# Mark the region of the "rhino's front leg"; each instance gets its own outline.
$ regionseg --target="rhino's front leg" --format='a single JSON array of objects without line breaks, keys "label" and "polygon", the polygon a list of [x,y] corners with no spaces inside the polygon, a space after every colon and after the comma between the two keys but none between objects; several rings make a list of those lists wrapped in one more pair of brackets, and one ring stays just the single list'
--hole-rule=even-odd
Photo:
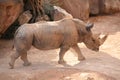
[{"label": "rhino's front leg", "polygon": [[13,69],[14,67],[14,66],[16,59],[21,55],[17,52],[11,55],[11,59],[9,63],[10,69]]},{"label": "rhino's front leg", "polygon": [[85,58],[82,54],[80,49],[77,44],[73,46],[72,47],[78,55],[78,59],[79,61],[84,60],[85,60]]},{"label": "rhino's front leg", "polygon": [[24,63],[23,64],[24,66],[28,66],[32,64],[28,61],[27,54],[27,52],[25,52],[21,54],[21,59],[22,59]]},{"label": "rhino's front leg", "polygon": [[58,63],[61,64],[62,64],[66,63],[63,58],[65,54],[69,49],[69,47],[61,47],[60,50],[59,55],[59,59]]}]

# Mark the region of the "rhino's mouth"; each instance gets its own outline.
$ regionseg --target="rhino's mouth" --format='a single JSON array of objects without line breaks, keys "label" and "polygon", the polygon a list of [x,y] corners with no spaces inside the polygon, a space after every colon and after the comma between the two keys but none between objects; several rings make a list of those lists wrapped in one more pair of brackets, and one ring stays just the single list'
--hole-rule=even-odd
[{"label": "rhino's mouth", "polygon": [[91,50],[98,52],[99,50],[99,48],[95,48]]}]

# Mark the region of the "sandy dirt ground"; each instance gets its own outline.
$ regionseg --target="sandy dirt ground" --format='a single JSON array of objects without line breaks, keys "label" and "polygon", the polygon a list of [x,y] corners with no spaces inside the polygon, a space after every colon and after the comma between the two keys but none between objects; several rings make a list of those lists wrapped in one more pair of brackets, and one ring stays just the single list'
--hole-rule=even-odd
[{"label": "sandy dirt ground", "polygon": [[77,60],[77,56],[75,52],[71,49],[65,54],[65,57],[64,57],[67,62],[67,64],[63,65],[61,65],[57,63],[58,59],[58,55],[59,49],[54,50],[42,51],[39,50],[32,47],[30,51],[28,51],[28,57],[32,64],[31,66],[25,67],[21,64],[24,63],[19,59],[17,60],[15,65],[15,69],[9,69],[8,63],[10,59],[10,55],[13,53],[15,53],[15,51],[16,50],[12,49],[13,41],[11,40],[0,40],[0,80],[120,80],[120,14],[113,14],[115,15],[102,16],[94,17],[90,19],[90,21],[95,23],[95,27],[92,29],[94,33],[100,33],[104,34],[109,33],[109,35],[107,39],[104,44],[100,47],[100,51],[99,52],[95,52],[88,49],[87,49],[83,43],[79,44],[79,48],[80,47],[83,54],[86,58],[86,60],[78,62],[80,61]]}]

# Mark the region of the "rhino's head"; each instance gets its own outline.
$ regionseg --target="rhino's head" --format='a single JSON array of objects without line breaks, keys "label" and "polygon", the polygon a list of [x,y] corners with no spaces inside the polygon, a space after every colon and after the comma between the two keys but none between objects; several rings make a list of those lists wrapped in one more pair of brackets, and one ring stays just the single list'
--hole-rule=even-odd
[{"label": "rhino's head", "polygon": [[102,38],[100,38],[100,34],[92,34],[91,29],[93,26],[93,24],[87,24],[86,29],[87,32],[85,36],[84,35],[84,40],[83,41],[87,47],[88,48],[95,51],[99,51],[99,47],[103,44],[106,39],[108,35],[106,35]]}]

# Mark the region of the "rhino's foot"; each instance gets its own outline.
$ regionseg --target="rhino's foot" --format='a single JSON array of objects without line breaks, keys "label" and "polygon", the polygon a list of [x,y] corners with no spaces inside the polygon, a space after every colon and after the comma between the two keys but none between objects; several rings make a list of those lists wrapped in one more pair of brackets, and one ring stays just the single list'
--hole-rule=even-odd
[{"label": "rhino's foot", "polygon": [[59,60],[58,63],[61,64],[66,64],[66,61],[62,60]]},{"label": "rhino's foot", "polygon": [[14,69],[14,65],[10,63],[9,62],[10,69]]},{"label": "rhino's foot", "polygon": [[25,63],[22,64],[25,66],[30,66],[32,64],[29,62]]},{"label": "rhino's foot", "polygon": [[83,58],[78,58],[79,61],[81,61],[85,60],[85,57],[81,57]]}]

